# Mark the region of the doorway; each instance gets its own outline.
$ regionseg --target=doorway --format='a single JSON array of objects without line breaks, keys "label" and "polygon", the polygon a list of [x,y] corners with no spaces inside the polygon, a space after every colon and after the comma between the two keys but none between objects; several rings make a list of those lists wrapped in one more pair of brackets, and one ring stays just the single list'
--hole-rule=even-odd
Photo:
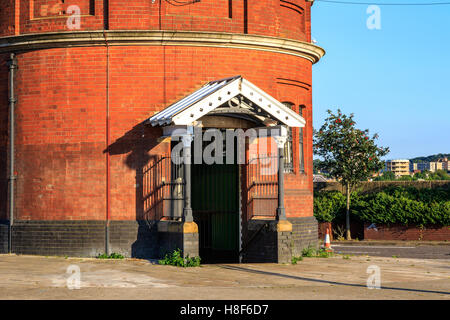
[{"label": "doorway", "polygon": [[192,164],[192,205],[194,220],[197,224],[199,229],[199,253],[203,263],[239,263],[239,255],[240,220],[239,191],[239,166],[234,160],[234,164],[225,164],[225,158],[222,164]]}]

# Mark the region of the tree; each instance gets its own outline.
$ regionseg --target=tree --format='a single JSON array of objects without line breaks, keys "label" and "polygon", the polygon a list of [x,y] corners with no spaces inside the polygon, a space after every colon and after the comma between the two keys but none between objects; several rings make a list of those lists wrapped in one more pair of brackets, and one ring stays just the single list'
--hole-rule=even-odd
[{"label": "tree", "polygon": [[412,176],[408,175],[403,175],[399,177],[398,180],[401,181],[412,181],[415,179]]},{"label": "tree", "polygon": [[427,171],[423,171],[421,172],[416,172],[414,175],[414,176],[416,179],[420,179],[427,180],[428,178],[428,174],[431,172]]},{"label": "tree", "polygon": [[435,180],[450,180],[450,177],[445,170],[436,170],[435,174],[436,178]]},{"label": "tree", "polygon": [[384,168],[384,162],[380,158],[388,154],[389,148],[378,147],[375,142],[379,135],[376,134],[369,138],[369,130],[360,130],[355,128],[354,114],[344,115],[339,108],[337,114],[333,114],[331,110],[327,110],[329,115],[320,129],[314,133],[314,153],[323,159],[320,165],[321,169],[326,170],[330,175],[334,177],[345,187],[347,199],[346,214],[346,239],[351,240],[350,227],[350,196],[352,191],[360,181],[366,180],[374,173]]},{"label": "tree", "polygon": [[396,180],[396,178],[395,174],[391,171],[384,171],[382,175],[374,179],[376,181],[392,181]]}]

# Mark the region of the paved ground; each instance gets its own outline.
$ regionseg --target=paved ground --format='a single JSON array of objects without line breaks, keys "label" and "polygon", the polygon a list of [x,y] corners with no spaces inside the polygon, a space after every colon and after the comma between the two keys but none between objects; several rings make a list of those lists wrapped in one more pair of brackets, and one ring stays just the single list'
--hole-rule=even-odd
[{"label": "paved ground", "polygon": [[450,259],[450,243],[439,243],[439,244],[428,242],[406,242],[373,241],[349,242],[341,241],[339,242],[333,242],[332,247],[337,253],[359,255],[365,255],[385,257],[415,258],[422,259]]},{"label": "paved ground", "polygon": [[[190,299],[358,299],[450,299],[450,264],[448,260],[444,260],[368,257],[359,256],[345,259],[341,255],[330,258],[305,258],[296,265],[264,264],[239,264],[207,265],[196,268],[180,268],[156,265],[144,260],[127,259],[123,260],[99,260],[93,259],[0,255],[0,299]],[[381,289],[368,289],[366,285],[368,276],[367,269],[370,265],[379,267],[381,278]],[[70,275],[66,272],[69,266],[79,267],[81,272],[81,289],[69,290],[66,285]]]}]

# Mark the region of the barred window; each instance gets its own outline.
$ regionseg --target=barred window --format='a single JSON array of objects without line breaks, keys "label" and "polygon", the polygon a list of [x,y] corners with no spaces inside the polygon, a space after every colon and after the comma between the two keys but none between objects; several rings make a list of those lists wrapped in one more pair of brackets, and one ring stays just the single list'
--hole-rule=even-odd
[{"label": "barred window", "polygon": [[[303,128],[299,128],[299,170],[300,172],[304,172],[304,146],[303,142],[304,138],[303,132]],[[307,106],[303,105],[300,105],[299,108],[299,115],[302,116],[303,116],[303,109]]]}]

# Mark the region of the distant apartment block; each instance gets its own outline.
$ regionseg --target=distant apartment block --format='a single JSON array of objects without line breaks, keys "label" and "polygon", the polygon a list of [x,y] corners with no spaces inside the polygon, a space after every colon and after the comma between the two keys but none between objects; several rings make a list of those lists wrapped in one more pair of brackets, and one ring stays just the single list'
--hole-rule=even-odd
[{"label": "distant apartment block", "polygon": [[409,170],[410,172],[427,171],[434,172],[438,170],[442,170],[449,171],[449,162],[447,158],[443,158],[434,162],[430,162],[412,163],[409,164]]},{"label": "distant apartment block", "polygon": [[396,160],[390,160],[386,161],[386,170],[392,172],[397,176],[409,175],[410,173],[410,164],[409,160],[398,159]]},{"label": "distant apartment block", "polygon": [[416,172],[421,171],[419,172],[426,171],[432,171],[432,168],[434,171],[435,166],[434,166],[429,162],[422,162],[420,163],[410,163],[410,165],[409,167],[411,172]]},{"label": "distant apartment block", "polygon": [[447,157],[443,158],[439,159],[438,158],[437,163],[442,164],[442,170],[444,170],[448,172],[449,170],[450,172],[450,165],[449,161]]}]

